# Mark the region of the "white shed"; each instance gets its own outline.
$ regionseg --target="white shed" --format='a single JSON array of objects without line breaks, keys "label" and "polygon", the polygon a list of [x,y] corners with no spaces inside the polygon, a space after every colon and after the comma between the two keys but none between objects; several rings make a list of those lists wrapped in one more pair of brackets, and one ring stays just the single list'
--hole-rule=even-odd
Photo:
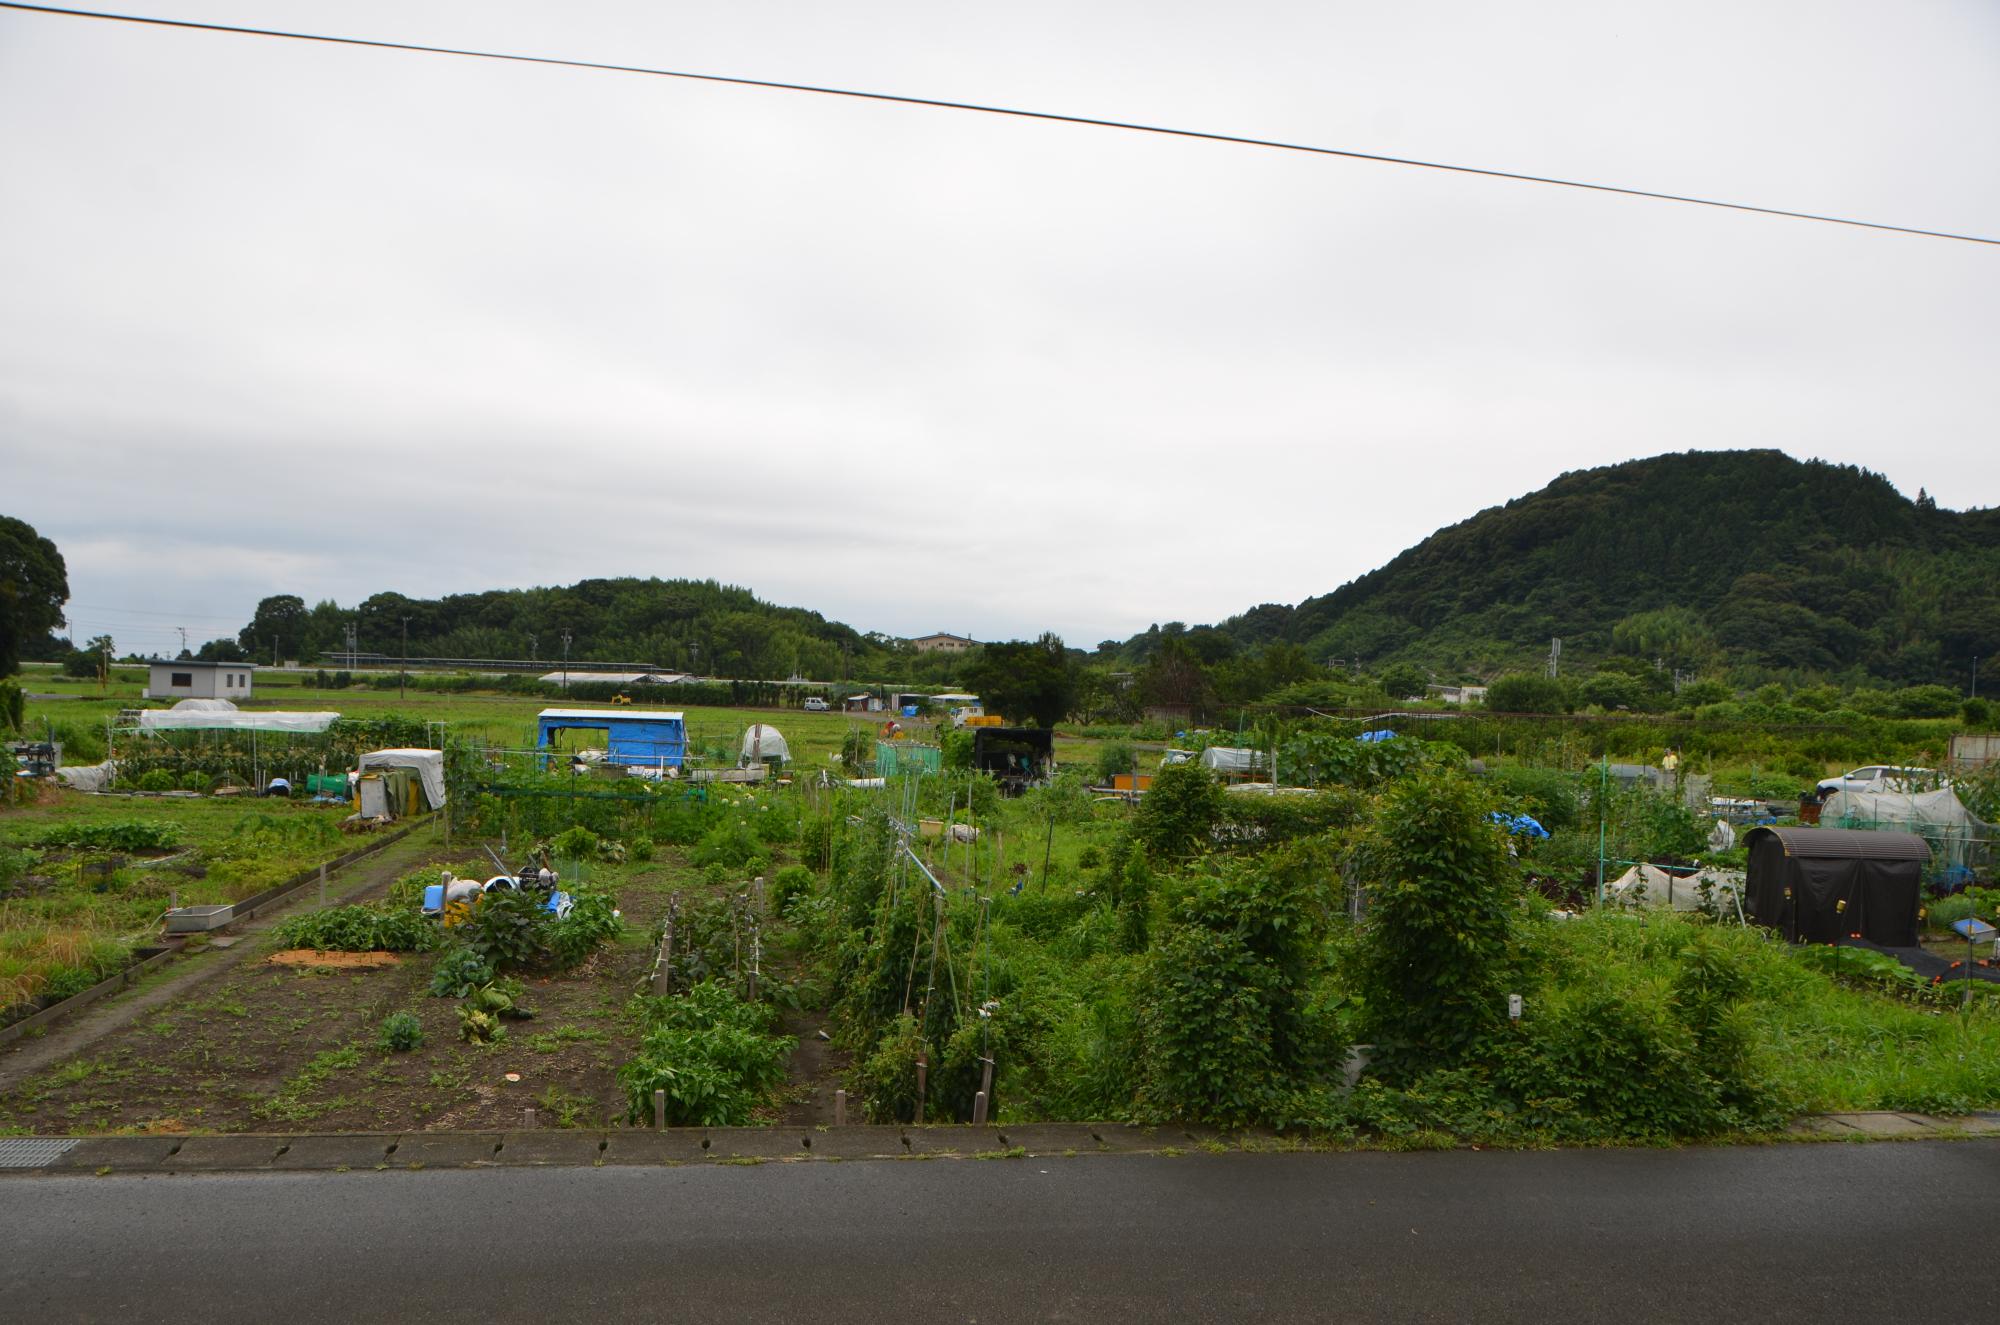
[{"label": "white shed", "polygon": [[239,701],[251,697],[254,664],[155,659],[149,661],[150,676],[146,697],[156,699],[176,699],[189,698]]}]

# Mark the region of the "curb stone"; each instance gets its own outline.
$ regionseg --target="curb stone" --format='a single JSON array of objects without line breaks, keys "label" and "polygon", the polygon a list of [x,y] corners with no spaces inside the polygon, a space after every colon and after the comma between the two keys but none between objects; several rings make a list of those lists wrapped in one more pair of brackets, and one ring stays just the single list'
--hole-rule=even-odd
[{"label": "curb stone", "polygon": [[[92,1136],[37,1167],[0,1169],[0,1178],[12,1174],[102,1172],[125,1174],[350,1171],[519,1167],[662,1167],[696,1164],[924,1159],[957,1159],[1179,1153],[1199,1150],[1259,1152],[1286,1148],[1282,1137],[1259,1131],[1233,1133],[1195,1127],[1112,1124],[1002,1124],[975,1128],[965,1125],[699,1128],[497,1132]],[[1787,1130],[1797,1139],[1871,1140],[2000,1137],[2000,1111],[1953,1118],[1894,1112],[1852,1112],[1802,1117]]]}]

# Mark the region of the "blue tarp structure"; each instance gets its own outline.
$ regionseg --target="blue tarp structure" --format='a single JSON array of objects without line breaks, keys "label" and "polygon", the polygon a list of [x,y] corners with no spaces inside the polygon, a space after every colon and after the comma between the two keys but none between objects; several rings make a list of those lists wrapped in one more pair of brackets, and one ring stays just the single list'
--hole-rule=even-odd
[{"label": "blue tarp structure", "polygon": [[1512,836],[1523,836],[1540,839],[1547,839],[1550,833],[1531,816],[1526,814],[1508,815],[1498,810],[1491,813],[1492,821],[1501,826]]},{"label": "blue tarp structure", "polygon": [[606,732],[606,763],[613,766],[659,768],[682,768],[688,747],[683,713],[633,709],[547,709],[538,714],[537,749],[547,749],[555,732],[574,729],[599,730]]},{"label": "blue tarp structure", "polygon": [[1369,743],[1377,743],[1395,739],[1396,734],[1393,730],[1385,729],[1380,729],[1362,733],[1355,738],[1358,742]]}]

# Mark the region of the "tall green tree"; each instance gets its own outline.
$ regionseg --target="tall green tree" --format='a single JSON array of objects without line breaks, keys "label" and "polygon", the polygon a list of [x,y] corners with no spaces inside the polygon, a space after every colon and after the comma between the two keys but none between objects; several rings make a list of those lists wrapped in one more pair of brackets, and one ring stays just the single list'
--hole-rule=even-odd
[{"label": "tall green tree", "polygon": [[1078,670],[1059,636],[1046,632],[1033,642],[1017,641],[984,645],[978,658],[963,671],[963,683],[980,695],[983,707],[1016,722],[1025,722],[1038,727],[1052,727],[1072,711],[1079,693]]},{"label": "tall green tree", "polygon": [[[297,595],[283,594],[264,598],[258,605],[251,621],[239,632],[238,643],[249,656],[267,658],[274,656],[285,658],[303,658],[309,619],[303,600]],[[203,657],[208,656],[205,645]]]},{"label": "tall green tree", "polygon": [[17,673],[23,645],[63,624],[62,608],[69,595],[65,563],[53,541],[39,535],[33,527],[14,517],[0,516],[0,677]]}]

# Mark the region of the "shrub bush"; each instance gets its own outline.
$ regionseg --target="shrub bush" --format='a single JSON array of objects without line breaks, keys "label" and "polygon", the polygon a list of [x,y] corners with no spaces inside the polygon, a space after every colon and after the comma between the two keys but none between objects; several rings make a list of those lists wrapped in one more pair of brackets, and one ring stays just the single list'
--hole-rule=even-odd
[{"label": "shrub bush", "polygon": [[1360,853],[1361,868],[1369,893],[1369,913],[1356,977],[1368,1017],[1363,1035],[1376,1044],[1376,1064],[1392,1079],[1422,1067],[1455,1067],[1471,1056],[1504,1020],[1504,978],[1511,968],[1515,903],[1523,893],[1512,867],[1504,834],[1487,818],[1492,808],[1482,792],[1462,777],[1439,775],[1399,784],[1386,798]]},{"label": "shrub bush", "polygon": [[1105,743],[1099,750],[1096,769],[1099,785],[1109,785],[1113,777],[1134,772],[1137,767],[1137,756],[1133,746],[1127,741],[1113,740]]},{"label": "shrub bush", "polygon": [[1220,786],[1199,763],[1187,762],[1160,769],[1139,807],[1133,835],[1155,856],[1167,859],[1182,859],[1207,848],[1214,828],[1224,813],[1224,794]]}]

